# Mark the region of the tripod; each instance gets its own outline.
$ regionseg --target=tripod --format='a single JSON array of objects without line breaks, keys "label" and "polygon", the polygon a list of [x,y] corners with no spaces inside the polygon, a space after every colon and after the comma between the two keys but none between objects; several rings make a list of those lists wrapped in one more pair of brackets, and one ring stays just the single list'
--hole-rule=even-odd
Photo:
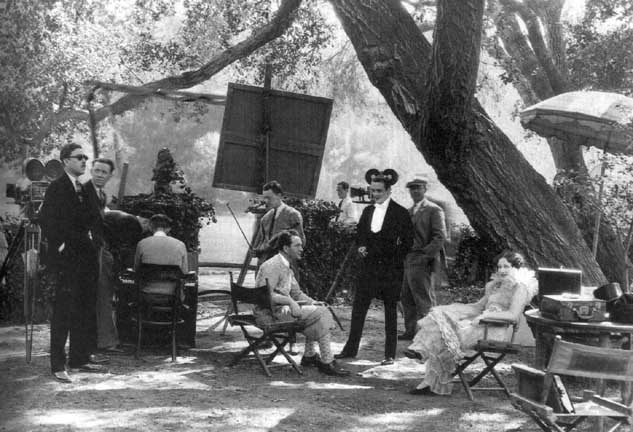
[{"label": "tripod", "polygon": [[26,362],[30,363],[31,359],[34,323],[33,320],[34,316],[36,292],[39,281],[38,277],[41,231],[39,225],[32,220],[24,218],[21,222],[16,235],[12,240],[8,250],[8,253],[0,269],[0,281],[4,278],[8,272],[10,264],[20,251],[22,251],[24,268],[23,289],[23,309],[25,324],[25,346]]}]

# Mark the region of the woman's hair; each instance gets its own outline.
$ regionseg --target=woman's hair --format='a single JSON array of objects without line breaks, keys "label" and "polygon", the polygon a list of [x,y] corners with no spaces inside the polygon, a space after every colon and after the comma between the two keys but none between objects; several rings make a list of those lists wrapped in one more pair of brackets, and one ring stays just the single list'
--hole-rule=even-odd
[{"label": "woman's hair", "polygon": [[281,252],[285,246],[290,246],[292,243],[292,237],[296,236],[299,237],[298,231],[292,230],[285,230],[280,232],[274,236],[270,239],[269,244],[270,248],[277,252]]},{"label": "woman's hair", "polygon": [[511,266],[517,268],[521,268],[525,261],[522,255],[516,252],[510,251],[505,251],[495,257],[494,261],[496,265],[503,257],[509,262]]}]

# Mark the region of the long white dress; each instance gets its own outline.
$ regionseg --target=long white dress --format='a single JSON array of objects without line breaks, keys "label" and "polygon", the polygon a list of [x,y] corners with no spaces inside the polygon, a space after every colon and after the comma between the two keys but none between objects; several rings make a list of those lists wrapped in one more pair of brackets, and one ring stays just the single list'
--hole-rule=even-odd
[{"label": "long white dress", "polygon": [[[517,321],[527,304],[535,293],[536,281],[531,270],[524,269],[513,277],[502,278],[494,274],[486,286],[484,297],[476,303],[468,304],[457,303],[435,307],[417,323],[418,330],[409,349],[420,353],[426,367],[425,378],[419,387],[429,386],[435,394],[450,394],[452,389],[451,383],[457,360],[461,359],[466,351],[473,348],[484,335],[484,326],[475,321],[477,317],[488,312],[498,312],[511,311]],[[507,340],[511,329],[493,328],[488,329],[488,339],[499,340]]]}]

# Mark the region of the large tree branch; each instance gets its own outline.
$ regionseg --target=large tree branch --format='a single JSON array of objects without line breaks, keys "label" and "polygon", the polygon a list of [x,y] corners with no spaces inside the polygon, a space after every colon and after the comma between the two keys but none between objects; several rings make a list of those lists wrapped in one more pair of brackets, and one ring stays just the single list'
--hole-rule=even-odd
[{"label": "large tree branch", "polygon": [[[427,102],[424,106],[421,124],[421,141],[426,142],[427,127],[436,122],[447,123],[446,128],[457,132],[464,127],[465,113],[471,111],[471,105],[474,95],[480,55],[484,5],[484,0],[438,0],[436,23],[433,40],[431,65],[428,75],[425,98]],[[459,11],[458,15],[453,13]]]},{"label": "large tree branch", "polygon": [[[254,51],[283,34],[294,20],[296,12],[302,0],[283,0],[274,18],[268,23],[253,32],[251,36],[245,40],[226,50],[198,69],[186,72],[180,75],[165,78],[144,84],[144,87],[155,89],[183,89],[190,88],[207,80],[232,63],[249,55]],[[110,115],[119,115],[135,107],[150,96],[143,94],[125,95],[113,103],[95,111],[95,118],[98,122]]]},{"label": "large tree branch", "polygon": [[550,52],[545,42],[541,29],[541,24],[538,15],[524,3],[517,0],[501,0],[502,4],[510,11],[517,12],[525,24],[527,29],[529,41],[534,52],[541,66],[547,75],[550,84],[555,94],[565,92],[568,86],[563,76],[557,68]]},{"label": "large tree branch", "polygon": [[[547,265],[577,267],[582,268],[587,281],[598,283],[606,281],[569,212],[545,181],[527,162],[513,144],[489,118],[476,100],[465,114],[467,127],[457,143],[450,140],[455,137],[455,131],[447,130],[440,123],[431,128],[428,141],[419,141],[419,114],[409,108],[422,110],[426,101],[420,98],[420,90],[427,84],[431,47],[420,33],[412,19],[397,0],[330,0],[371,81],[383,95],[386,101],[425,158],[435,170],[441,182],[450,190],[478,233],[496,243],[500,247],[523,251],[532,265]],[[443,3],[459,10],[446,9],[446,14],[459,16],[462,4],[458,2]],[[403,104],[401,95],[406,95],[407,104]],[[454,48],[458,57],[462,46]],[[435,147],[443,151],[432,151]]]}]

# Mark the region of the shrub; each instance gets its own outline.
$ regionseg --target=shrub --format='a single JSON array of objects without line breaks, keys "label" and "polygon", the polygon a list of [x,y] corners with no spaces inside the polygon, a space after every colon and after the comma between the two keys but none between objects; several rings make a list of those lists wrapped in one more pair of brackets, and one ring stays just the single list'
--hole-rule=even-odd
[{"label": "shrub", "polygon": [[304,230],[307,242],[304,252],[304,256],[300,264],[302,289],[315,299],[323,300],[342,265],[348,252],[351,254],[342,272],[340,280],[336,290],[332,297],[348,300],[351,296],[359,266],[359,260],[355,250],[349,251],[355,238],[355,227],[330,222],[339,212],[338,208],[334,203],[322,200],[285,199],[286,203],[300,211],[304,220]]}]

